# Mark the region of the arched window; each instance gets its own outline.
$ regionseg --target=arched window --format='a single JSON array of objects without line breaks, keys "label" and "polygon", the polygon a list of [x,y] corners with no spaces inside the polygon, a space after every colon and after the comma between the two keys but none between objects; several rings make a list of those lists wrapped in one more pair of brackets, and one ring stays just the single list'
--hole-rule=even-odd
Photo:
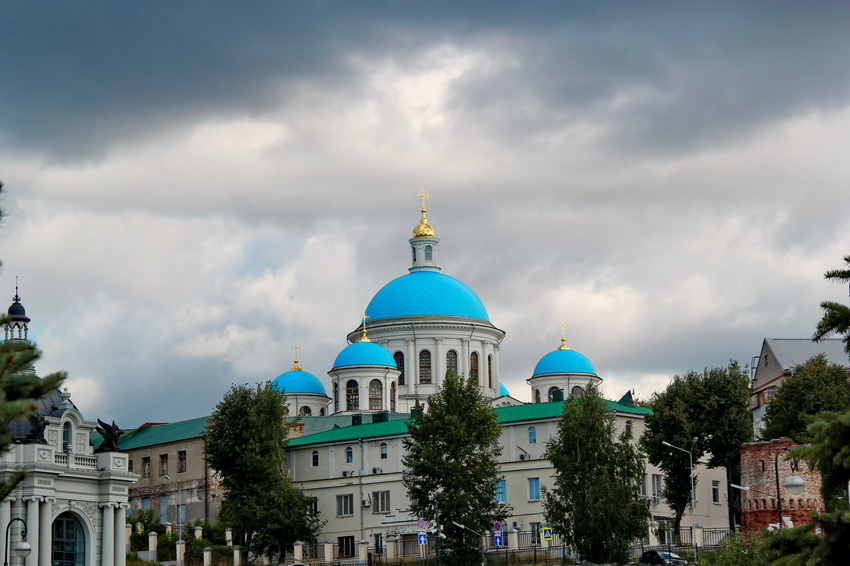
[{"label": "arched window", "polygon": [[558,387],[552,386],[548,391],[548,401],[551,402],[554,400],[555,392],[557,391],[561,391]]},{"label": "arched window", "polygon": [[470,355],[470,377],[478,378],[479,373],[479,357],[477,352],[472,352]]},{"label": "arched window", "polygon": [[427,245],[424,249],[425,262],[426,261],[432,261],[433,253],[432,247]]},{"label": "arched window", "polygon": [[308,406],[302,406],[299,411],[299,415],[302,416],[311,416],[312,412],[310,407]]},{"label": "arched window", "polygon": [[325,416],[325,408],[321,408],[320,411],[320,416]]},{"label": "arched window", "polygon": [[398,350],[393,356],[396,364],[397,369],[400,371],[399,382],[400,385],[405,385],[404,358],[404,354]]},{"label": "arched window", "polygon": [[415,265],[416,262],[416,247],[412,248],[412,260]]},{"label": "arched window", "polygon": [[353,463],[353,450],[351,446],[345,448],[345,460],[346,464],[350,464]]},{"label": "arched window", "polygon": [[446,355],[446,363],[447,371],[451,371],[454,375],[458,375],[458,353],[454,350],[449,350]]},{"label": "arched window", "polygon": [[387,459],[388,453],[388,445],[385,443],[381,443],[380,446],[380,459]]},{"label": "arched window", "polygon": [[581,395],[583,391],[582,387],[581,387],[577,385],[571,389],[571,396],[577,397]]},{"label": "arched window", "polygon": [[380,380],[375,379],[370,382],[369,389],[369,409],[378,411],[383,409],[383,387]]},{"label": "arched window", "polygon": [[314,450],[311,455],[311,466],[314,467],[318,467],[319,465],[319,452],[315,450]]},{"label": "arched window", "polygon": [[536,444],[536,427],[532,426],[528,428],[528,444]]},{"label": "arched window", "polygon": [[71,452],[73,447],[73,426],[70,422],[66,421],[63,426],[63,451],[67,453]]},{"label": "arched window", "polygon": [[359,386],[356,380],[348,380],[346,387],[346,399],[347,403],[346,406],[348,411],[356,411],[360,409],[359,400]]},{"label": "arched window", "polygon": [[419,384],[431,384],[432,369],[431,366],[431,353],[427,350],[422,350],[419,355]]},{"label": "arched window", "polygon": [[392,382],[390,388],[390,412],[396,412],[396,386],[395,382]]},{"label": "arched window", "polygon": [[78,566],[86,563],[85,549],[86,545],[84,532],[80,522],[71,512],[63,512],[54,520],[52,530],[52,555],[49,561],[51,565],[60,566]]},{"label": "arched window", "polygon": [[534,402],[536,403],[540,403],[541,401],[540,391],[539,390],[535,390],[534,395]]},{"label": "arched window", "polygon": [[339,385],[336,381],[333,384],[333,398],[334,408],[335,412],[339,412],[341,409],[339,403]]},{"label": "arched window", "polygon": [[627,420],[626,422],[625,429],[626,432],[630,437],[633,433],[633,425],[631,420]]},{"label": "arched window", "polygon": [[493,359],[492,355],[488,355],[487,361],[488,383],[488,388],[494,388],[494,379],[493,374],[492,359]]}]

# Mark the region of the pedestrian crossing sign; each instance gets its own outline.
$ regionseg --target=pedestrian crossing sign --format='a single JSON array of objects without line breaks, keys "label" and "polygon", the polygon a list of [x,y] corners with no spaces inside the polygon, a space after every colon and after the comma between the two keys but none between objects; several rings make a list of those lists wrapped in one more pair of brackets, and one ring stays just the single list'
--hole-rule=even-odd
[{"label": "pedestrian crossing sign", "polygon": [[546,527],[542,529],[542,539],[548,541],[552,541],[553,539],[553,532],[551,527]]}]

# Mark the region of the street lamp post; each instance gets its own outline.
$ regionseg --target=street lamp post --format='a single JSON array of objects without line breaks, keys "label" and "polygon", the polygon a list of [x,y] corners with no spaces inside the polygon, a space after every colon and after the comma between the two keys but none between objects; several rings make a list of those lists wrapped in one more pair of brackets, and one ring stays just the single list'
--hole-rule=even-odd
[{"label": "street lamp post", "polygon": [[699,564],[698,547],[696,537],[695,502],[695,486],[693,468],[693,457],[692,450],[698,438],[694,436],[693,440],[691,450],[686,450],[680,447],[673,445],[666,441],[662,441],[662,444],[671,448],[687,453],[689,456],[689,460],[690,466],[689,470],[691,482],[691,503],[692,525],[692,540],[694,547],[694,560],[695,564]]},{"label": "street lamp post", "polygon": [[182,541],[182,524],[180,521],[180,507],[183,505],[182,500],[182,486],[173,480],[167,473],[164,477],[176,486],[178,487],[178,504],[176,514],[176,521],[178,524],[179,541]]},{"label": "street lamp post", "polygon": [[15,546],[15,554],[21,558],[25,558],[30,554],[31,550],[30,544],[26,542],[27,526],[26,522],[22,518],[16,517],[9,521],[6,527],[5,540],[4,566],[8,566],[9,562],[9,548],[10,530],[12,525],[16,520],[22,523],[20,534],[22,540]]}]

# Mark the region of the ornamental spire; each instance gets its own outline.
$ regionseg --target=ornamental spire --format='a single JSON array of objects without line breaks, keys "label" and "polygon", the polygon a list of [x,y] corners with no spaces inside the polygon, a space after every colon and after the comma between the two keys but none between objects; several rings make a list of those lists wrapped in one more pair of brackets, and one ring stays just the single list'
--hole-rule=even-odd
[{"label": "ornamental spire", "polygon": [[294,365],[291,371],[302,371],[302,370],[299,365],[298,355],[298,351],[302,348],[296,344],[291,348],[294,352]]},{"label": "ornamental spire", "polygon": [[417,195],[421,200],[421,218],[419,224],[413,229],[413,238],[426,237],[432,238],[436,236],[434,228],[428,223],[426,216],[426,199],[431,196],[424,190],[421,190]]},{"label": "ornamental spire", "polygon": [[366,319],[371,318],[364,313],[361,317],[362,321],[362,330],[361,335],[360,342],[371,342],[367,336],[366,325]]}]

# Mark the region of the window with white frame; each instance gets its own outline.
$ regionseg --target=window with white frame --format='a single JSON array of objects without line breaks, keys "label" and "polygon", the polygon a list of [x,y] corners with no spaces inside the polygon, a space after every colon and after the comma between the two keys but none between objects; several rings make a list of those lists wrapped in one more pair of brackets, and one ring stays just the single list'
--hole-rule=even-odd
[{"label": "window with white frame", "polygon": [[713,503],[717,504],[721,504],[720,497],[720,482],[716,480],[712,480],[712,499]]},{"label": "window with white frame", "polygon": [[651,478],[652,484],[651,501],[654,505],[660,503],[662,490],[662,476],[658,474],[652,474]]},{"label": "window with white frame", "polygon": [[319,452],[316,450],[314,450],[311,455],[311,466],[314,467],[318,467],[319,465]]},{"label": "window with white frame", "polygon": [[352,447],[346,447],[345,450],[345,462],[348,464],[353,463],[353,451]]},{"label": "window with white frame", "polygon": [[346,494],[342,495],[336,495],[337,511],[336,516],[352,516],[354,513],[354,503],[353,494]]},{"label": "window with white frame", "polygon": [[501,503],[507,503],[506,480],[502,480],[495,483],[495,501]]},{"label": "window with white frame", "polygon": [[383,459],[381,460],[387,459],[388,455],[388,447],[387,443],[381,443],[380,446],[380,459]]},{"label": "window with white frame", "polygon": [[528,428],[528,444],[536,444],[536,439],[537,437],[536,432],[536,428],[533,426],[529,427]]},{"label": "window with white frame", "polygon": [[373,514],[382,514],[389,513],[391,509],[390,504],[390,491],[387,490],[383,491],[378,491],[372,492],[372,510]]},{"label": "window with white frame", "polygon": [[540,487],[540,480],[538,477],[528,478],[529,501],[536,501],[540,499],[541,492]]}]

